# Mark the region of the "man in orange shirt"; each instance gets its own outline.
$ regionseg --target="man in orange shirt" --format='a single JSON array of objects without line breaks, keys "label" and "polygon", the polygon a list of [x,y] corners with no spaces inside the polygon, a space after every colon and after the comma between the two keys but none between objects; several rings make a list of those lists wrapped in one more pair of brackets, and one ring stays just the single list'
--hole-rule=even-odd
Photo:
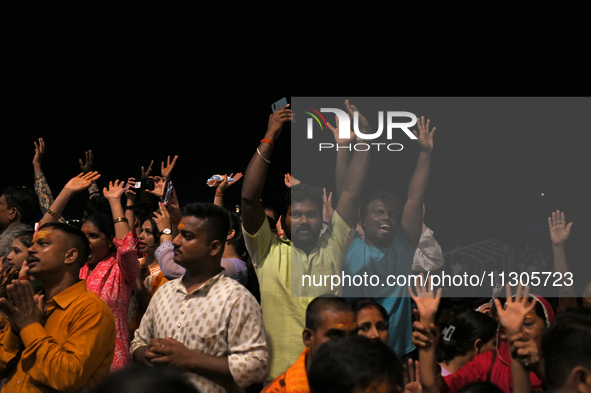
[{"label": "man in orange shirt", "polygon": [[[2,392],[74,392],[82,387],[96,385],[109,371],[114,353],[116,334],[114,317],[107,304],[92,292],[87,291],[84,281],[78,280],[79,269],[87,260],[89,253],[89,243],[82,231],[63,223],[53,222],[42,226],[33,238],[33,244],[28,250],[27,266],[22,269],[20,279],[7,287],[7,298],[0,299],[0,303],[10,322],[0,334],[0,377],[7,377]],[[29,279],[28,272],[44,285],[44,295],[35,294]]]},{"label": "man in orange shirt", "polygon": [[322,344],[337,337],[347,337],[357,333],[356,316],[350,304],[341,297],[318,297],[308,304],[306,311],[306,326],[302,334],[303,341],[306,347],[295,363],[286,371],[265,387],[261,393],[310,393],[307,375],[314,356]]}]

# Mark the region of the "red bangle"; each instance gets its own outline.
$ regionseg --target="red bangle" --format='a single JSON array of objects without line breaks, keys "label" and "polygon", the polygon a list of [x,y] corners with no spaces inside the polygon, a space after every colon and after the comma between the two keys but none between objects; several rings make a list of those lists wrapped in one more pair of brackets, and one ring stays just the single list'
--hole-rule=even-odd
[{"label": "red bangle", "polygon": [[274,142],[272,140],[264,138],[264,139],[261,140],[260,143],[266,143],[270,144],[273,149],[274,149]]},{"label": "red bangle", "polygon": [[218,191],[217,189],[215,192],[215,196],[223,196],[223,193]]},{"label": "red bangle", "polygon": [[19,280],[27,280],[31,281],[31,278],[28,276],[21,276],[20,275]]}]

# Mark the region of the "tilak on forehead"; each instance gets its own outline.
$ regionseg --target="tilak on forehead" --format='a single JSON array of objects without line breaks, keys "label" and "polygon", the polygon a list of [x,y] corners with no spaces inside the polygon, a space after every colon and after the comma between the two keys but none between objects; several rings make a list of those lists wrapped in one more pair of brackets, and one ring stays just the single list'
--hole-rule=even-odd
[{"label": "tilak on forehead", "polygon": [[50,239],[51,237],[51,233],[47,231],[42,230],[35,233],[35,234],[33,238],[33,242],[35,242],[42,239]]},{"label": "tilak on forehead", "polygon": [[180,230],[184,229],[185,225],[184,223],[180,223],[177,227],[179,231]]},{"label": "tilak on forehead", "polygon": [[338,329],[345,329],[357,327],[357,323],[354,321],[352,322],[342,323],[338,323],[330,324],[328,328],[331,329],[335,328]]}]

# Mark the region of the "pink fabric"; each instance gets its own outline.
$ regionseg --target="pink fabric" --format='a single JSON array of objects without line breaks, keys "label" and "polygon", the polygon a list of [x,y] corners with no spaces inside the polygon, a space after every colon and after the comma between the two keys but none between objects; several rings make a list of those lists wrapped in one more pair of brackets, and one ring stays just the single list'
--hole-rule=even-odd
[{"label": "pink fabric", "polygon": [[[466,364],[454,373],[444,377],[445,385],[441,393],[454,393],[458,391],[469,383],[486,381],[490,373],[490,381],[496,385],[505,393],[511,393],[513,384],[509,350],[509,344],[504,340],[500,340],[500,335],[501,327],[497,334],[497,343],[499,343],[496,351],[488,351],[482,354],[477,354],[474,359]],[[544,309],[546,326],[549,327],[555,320],[555,316],[551,306],[546,299],[536,295],[530,295],[536,297],[540,302]],[[542,390],[542,381],[532,372],[530,372],[530,379],[532,391],[538,391]]]},{"label": "pink fabric", "polygon": [[79,278],[85,280],[87,289],[95,293],[108,304],[115,318],[117,333],[114,357],[111,370],[116,370],[130,363],[130,354],[129,350],[130,340],[127,316],[134,282],[139,272],[140,267],[137,258],[138,239],[131,232],[122,240],[114,239],[114,243],[117,249],[117,253],[111,255],[97,264],[90,275],[88,263],[84,265],[80,271]]}]

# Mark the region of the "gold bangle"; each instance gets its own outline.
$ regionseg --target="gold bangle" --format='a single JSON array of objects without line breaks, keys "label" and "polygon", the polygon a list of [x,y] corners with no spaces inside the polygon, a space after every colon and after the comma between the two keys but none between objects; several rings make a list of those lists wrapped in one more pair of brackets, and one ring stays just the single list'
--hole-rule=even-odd
[{"label": "gold bangle", "polygon": [[48,208],[46,211],[46,212],[56,219],[58,220],[62,217],[60,215]]},{"label": "gold bangle", "polygon": [[128,219],[125,217],[119,217],[113,220],[114,225],[115,224],[121,222],[123,222],[128,223]]}]

